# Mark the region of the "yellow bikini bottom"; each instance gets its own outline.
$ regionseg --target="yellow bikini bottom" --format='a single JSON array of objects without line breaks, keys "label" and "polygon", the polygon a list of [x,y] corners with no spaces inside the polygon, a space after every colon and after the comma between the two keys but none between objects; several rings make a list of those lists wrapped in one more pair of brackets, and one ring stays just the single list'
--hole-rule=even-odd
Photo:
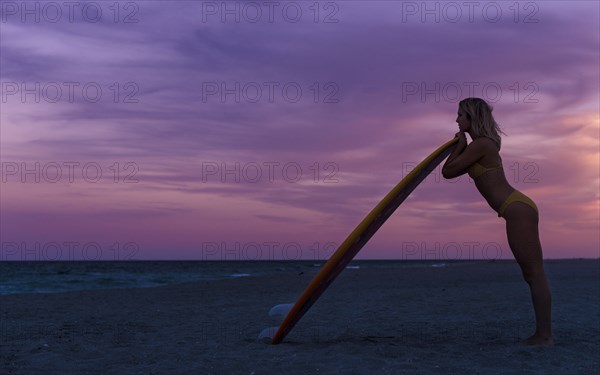
[{"label": "yellow bikini bottom", "polygon": [[502,217],[504,212],[508,206],[512,203],[517,202],[521,202],[526,204],[530,206],[538,212],[537,206],[535,204],[531,199],[519,191],[515,189],[507,198],[500,207],[498,211],[498,217]]}]

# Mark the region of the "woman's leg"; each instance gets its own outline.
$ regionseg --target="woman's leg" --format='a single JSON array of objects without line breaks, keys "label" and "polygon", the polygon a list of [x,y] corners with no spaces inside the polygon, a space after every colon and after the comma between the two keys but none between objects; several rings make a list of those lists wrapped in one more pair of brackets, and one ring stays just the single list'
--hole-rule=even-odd
[{"label": "woman's leg", "polygon": [[538,230],[538,213],[530,206],[522,202],[514,202],[507,207],[503,215],[506,220],[506,227],[509,245],[514,256],[521,269],[524,278],[530,288],[536,319],[536,330],[533,336],[524,341],[529,344],[544,344],[549,345],[553,344],[551,328],[551,295],[547,280],[544,273],[542,250]]}]

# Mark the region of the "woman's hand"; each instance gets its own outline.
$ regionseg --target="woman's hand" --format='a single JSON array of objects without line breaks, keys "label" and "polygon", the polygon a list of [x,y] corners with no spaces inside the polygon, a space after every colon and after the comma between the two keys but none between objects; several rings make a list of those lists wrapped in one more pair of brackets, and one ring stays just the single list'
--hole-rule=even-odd
[{"label": "woman's hand", "polygon": [[467,142],[465,133],[461,131],[462,132],[457,132],[454,136],[459,138],[459,143],[465,142],[463,143],[466,143]]}]

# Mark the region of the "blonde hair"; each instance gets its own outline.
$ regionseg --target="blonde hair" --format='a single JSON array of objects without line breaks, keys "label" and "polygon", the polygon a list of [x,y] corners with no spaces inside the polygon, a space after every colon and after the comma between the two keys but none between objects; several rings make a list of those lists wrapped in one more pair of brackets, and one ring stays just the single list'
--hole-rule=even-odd
[{"label": "blonde hair", "polygon": [[470,132],[475,137],[486,137],[492,139],[496,144],[500,151],[501,141],[500,133],[507,135],[500,128],[492,115],[493,107],[481,98],[472,97],[461,100],[459,104],[459,108],[464,111],[471,122]]}]

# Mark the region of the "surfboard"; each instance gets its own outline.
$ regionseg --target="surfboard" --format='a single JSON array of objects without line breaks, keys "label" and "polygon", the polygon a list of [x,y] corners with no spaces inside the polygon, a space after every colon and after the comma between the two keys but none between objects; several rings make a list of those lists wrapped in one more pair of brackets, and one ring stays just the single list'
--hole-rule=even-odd
[{"label": "surfboard", "polygon": [[281,324],[272,339],[272,344],[280,343],[347,265],[370,239],[400,205],[411,193],[457,146],[458,138],[456,137],[441,146],[421,162],[392,189],[359,224],[332,255],[302,293]]}]

